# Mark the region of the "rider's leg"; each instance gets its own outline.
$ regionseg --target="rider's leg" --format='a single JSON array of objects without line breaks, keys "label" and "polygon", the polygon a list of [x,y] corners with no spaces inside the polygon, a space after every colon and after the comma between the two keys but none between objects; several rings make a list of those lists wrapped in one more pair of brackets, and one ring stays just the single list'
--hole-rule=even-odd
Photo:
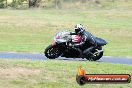
[{"label": "rider's leg", "polygon": [[81,49],[77,48],[74,47],[75,50],[79,52],[79,57],[83,58],[83,53]]},{"label": "rider's leg", "polygon": [[94,50],[94,46],[91,47],[83,51],[83,55],[85,56],[86,55],[91,55],[92,53],[93,48]]}]

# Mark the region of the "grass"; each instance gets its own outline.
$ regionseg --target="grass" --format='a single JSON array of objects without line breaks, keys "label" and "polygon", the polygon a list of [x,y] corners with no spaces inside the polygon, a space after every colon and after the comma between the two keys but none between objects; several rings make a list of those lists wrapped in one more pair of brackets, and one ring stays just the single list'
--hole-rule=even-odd
[{"label": "grass", "polygon": [[[122,74],[128,74],[132,75],[132,66],[130,65],[116,64],[104,63],[98,62],[94,62],[84,61],[86,62],[80,61],[65,61],[53,60],[39,61],[33,60],[35,61],[29,60],[24,60],[6,59],[1,59],[0,62],[0,88],[22,88],[59,88],[57,87],[66,88],[82,88],[82,86],[79,86],[76,82],[75,78],[77,73],[77,70],[78,66],[82,65],[82,66],[86,71],[86,73],[91,74],[98,74],[96,73],[103,74],[111,73]],[[83,88],[104,88],[108,87],[106,88],[130,88],[132,87],[132,83],[128,83],[130,84],[88,84],[83,86]]]},{"label": "grass", "polygon": [[132,53],[132,23],[132,11],[130,10],[92,10],[88,11],[74,10],[53,10],[55,9],[49,10],[8,10],[4,9],[6,10],[0,10],[0,51],[4,51],[25,52],[36,52],[43,53],[44,49],[53,41],[53,37],[55,33],[65,29],[68,29],[74,31],[74,25],[78,23],[82,23],[86,27],[87,31],[89,31],[95,35],[102,38],[106,39],[108,41],[108,45],[104,47],[105,49],[105,55],[110,56],[132,56],[131,51]]}]

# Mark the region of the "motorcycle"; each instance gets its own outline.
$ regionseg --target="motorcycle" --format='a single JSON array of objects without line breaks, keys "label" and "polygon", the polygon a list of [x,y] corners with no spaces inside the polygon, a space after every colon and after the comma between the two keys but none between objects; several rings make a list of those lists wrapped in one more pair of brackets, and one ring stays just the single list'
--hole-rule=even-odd
[{"label": "motorcycle", "polygon": [[[54,39],[54,43],[53,43],[46,48],[44,52],[45,56],[50,59],[54,59],[60,57],[58,56],[69,58],[82,58],[82,59],[86,58],[87,60],[94,61],[98,60],[102,57],[104,52],[102,46],[106,45],[107,43],[104,39],[96,37],[95,38],[95,39],[97,43],[97,48],[92,50],[90,53],[87,53],[85,50],[89,48],[91,46],[93,46],[89,43],[90,44],[85,44],[83,47],[79,48],[72,47],[72,45],[73,45],[81,40],[81,36],[77,35],[70,35],[70,32],[66,31],[61,31],[63,32],[59,32],[55,35]],[[82,52],[85,51],[87,54],[84,55]]]}]

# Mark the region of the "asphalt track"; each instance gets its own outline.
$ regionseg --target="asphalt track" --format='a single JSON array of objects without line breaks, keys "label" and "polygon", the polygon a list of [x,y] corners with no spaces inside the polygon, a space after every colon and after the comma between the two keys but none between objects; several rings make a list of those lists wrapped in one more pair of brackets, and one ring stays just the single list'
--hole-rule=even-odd
[{"label": "asphalt track", "polygon": [[[23,53],[9,52],[0,52],[0,58],[3,59],[25,59],[40,60],[48,60],[45,56],[44,54],[37,54],[27,53]],[[104,56],[99,60],[97,61],[100,62],[107,62],[112,63],[127,64],[132,65],[132,56],[131,58],[119,57]],[[56,60],[61,60],[76,61],[88,61],[86,59],[76,58],[66,58],[60,57]]]}]

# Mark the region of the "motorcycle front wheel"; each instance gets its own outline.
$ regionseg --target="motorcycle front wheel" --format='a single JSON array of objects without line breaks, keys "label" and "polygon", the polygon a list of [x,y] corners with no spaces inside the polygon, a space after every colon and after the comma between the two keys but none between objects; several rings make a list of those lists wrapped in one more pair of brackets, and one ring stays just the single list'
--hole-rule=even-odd
[{"label": "motorcycle front wheel", "polygon": [[59,47],[55,46],[50,45],[45,49],[44,53],[47,58],[52,59],[58,58],[61,54],[61,53],[58,48]]}]

